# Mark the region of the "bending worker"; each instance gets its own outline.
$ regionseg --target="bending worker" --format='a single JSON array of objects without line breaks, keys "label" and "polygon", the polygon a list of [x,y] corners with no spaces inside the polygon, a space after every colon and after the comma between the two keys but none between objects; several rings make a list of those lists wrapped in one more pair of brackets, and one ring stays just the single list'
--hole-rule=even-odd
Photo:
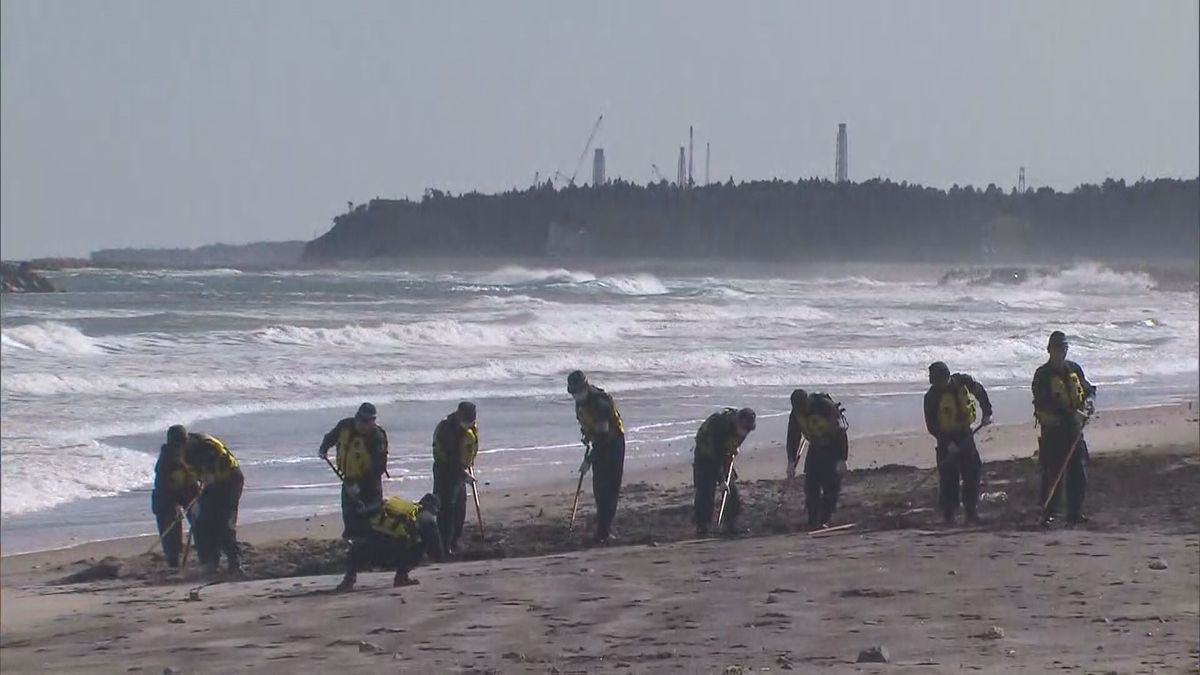
[{"label": "bending worker", "polygon": [[221,554],[225,553],[229,574],[239,576],[243,574],[236,532],[239,505],[244,486],[244,477],[237,460],[224,443],[211,435],[188,433],[182,425],[174,425],[168,431],[168,445],[182,445],[184,463],[197,473],[200,485],[194,528],[197,556],[210,575],[217,572]]},{"label": "bending worker", "polygon": [[936,438],[936,459],[940,482],[939,498],[944,520],[947,524],[953,524],[960,499],[960,477],[961,481],[961,500],[968,524],[978,522],[976,509],[979,495],[981,460],[974,439],[973,425],[976,418],[976,406],[972,396],[977,399],[983,414],[982,427],[991,423],[992,407],[984,387],[970,376],[962,373],[952,374],[944,362],[935,362],[929,366],[930,388],[924,398],[924,414],[928,432]]},{"label": "bending worker", "polygon": [[361,508],[361,504],[378,503],[382,498],[382,476],[386,472],[388,444],[386,433],[376,422],[376,407],[365,401],[358,409],[354,417],[340,420],[334,428],[324,436],[318,452],[320,458],[328,462],[328,449],[336,446],[335,470],[342,481],[341,504],[344,528],[342,539],[350,539],[356,534],[364,534],[368,528]]},{"label": "bending worker", "polygon": [[756,412],[749,408],[736,409],[726,408],[709,416],[698,430],[695,441],[693,471],[695,493],[694,504],[694,518],[697,536],[707,536],[712,522],[716,489],[720,484],[726,492],[726,504],[723,516],[726,533],[737,533],[736,520],[741,510],[741,504],[736,484],[737,472],[731,470],[734,459],[749,433],[756,428]]},{"label": "bending worker", "polygon": [[1041,428],[1039,443],[1039,457],[1042,476],[1042,503],[1048,505],[1043,516],[1043,524],[1048,525],[1057,511],[1062,485],[1057,486],[1051,497],[1050,490],[1065,466],[1065,485],[1067,496],[1067,518],[1069,523],[1075,524],[1087,521],[1082,512],[1087,483],[1088,448],[1083,437],[1083,429],[1095,409],[1096,388],[1088,382],[1079,364],[1066,359],[1069,346],[1065,334],[1054,330],[1048,341],[1049,360],[1036,370],[1032,383],[1033,400],[1036,418]]},{"label": "bending worker", "polygon": [[183,449],[187,435],[181,426],[173,426],[168,430],[166,443],[161,446],[160,453],[155,465],[155,478],[151,498],[152,510],[156,518],[162,549],[168,565],[172,568],[178,568],[184,543],[183,526],[184,508],[193,507],[186,515],[189,526],[193,525],[194,515],[197,511],[193,503],[199,493],[200,488],[197,475],[184,461]]},{"label": "bending worker", "polygon": [[612,396],[598,387],[592,386],[582,371],[576,370],[568,374],[567,389],[575,401],[575,410],[581,433],[581,440],[585,447],[585,456],[580,468],[581,475],[586,473],[590,468],[594,469],[592,484],[597,514],[596,543],[606,543],[609,539],[617,508],[622,483],[625,452],[625,441],[623,423]]},{"label": "bending worker", "polygon": [[475,480],[471,472],[478,452],[477,408],[472,402],[463,401],[458,404],[457,409],[439,422],[435,429],[433,439],[433,472],[434,493],[440,501],[440,509],[436,516],[446,556],[456,553],[466,517],[466,483],[474,484]]},{"label": "bending worker", "polygon": [[399,497],[389,497],[361,507],[361,514],[368,524],[366,533],[351,540],[345,576],[336,589],[344,592],[354,588],[358,572],[372,565],[380,565],[396,569],[392,587],[415,585],[418,581],[409,577],[409,573],[417,566],[426,553],[437,562],[442,560],[443,548],[438,529],[436,516],[440,507],[437,496],[427,493],[417,504]]},{"label": "bending worker", "polygon": [[828,527],[836,510],[848,458],[847,426],[841,405],[825,393],[809,393],[802,389],[795,389],[790,396],[792,408],[789,418],[786,444],[789,457],[795,457],[802,439],[807,439],[809,446],[804,466],[804,488],[809,527],[813,529]]}]

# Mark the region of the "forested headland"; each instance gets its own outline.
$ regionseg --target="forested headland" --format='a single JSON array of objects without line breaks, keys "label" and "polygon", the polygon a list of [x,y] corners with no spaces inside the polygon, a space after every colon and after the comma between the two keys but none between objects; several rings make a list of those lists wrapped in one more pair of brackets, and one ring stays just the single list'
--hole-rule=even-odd
[{"label": "forested headland", "polygon": [[882,180],[840,184],[825,180],[730,182],[683,188],[664,182],[642,186],[618,180],[604,185],[556,188],[549,184],[493,195],[470,193],[455,196],[431,189],[420,200],[375,199],[334,218],[331,230],[304,246],[304,262],[311,264],[420,256],[655,258],[674,259],[725,257],[734,259],[911,262],[1022,260],[1052,262],[1079,259],[1188,259],[1200,252],[1200,180],[1156,179],[1130,183],[1112,179],[1098,185],[1084,184],[1066,193],[1047,188],[1022,192],[956,186],[948,190]]}]

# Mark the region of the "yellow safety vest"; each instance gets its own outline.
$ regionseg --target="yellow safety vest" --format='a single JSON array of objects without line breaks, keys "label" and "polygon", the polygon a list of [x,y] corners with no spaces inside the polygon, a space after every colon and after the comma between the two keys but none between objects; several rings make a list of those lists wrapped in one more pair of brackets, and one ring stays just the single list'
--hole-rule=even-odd
[{"label": "yellow safety vest", "polygon": [[[473,425],[463,431],[459,450],[459,457],[462,467],[467,468],[472,467],[478,453],[478,425]],[[436,430],[433,441],[433,455],[436,462],[440,463],[450,461],[446,454],[450,449],[442,448]]]},{"label": "yellow safety vest", "polygon": [[798,424],[801,432],[810,444],[818,445],[832,440],[841,426],[838,419],[832,419],[814,411],[815,406],[812,402],[812,398],[820,398],[827,401],[835,411],[841,408],[829,395],[812,394],[808,405],[810,412],[806,414],[792,413]]},{"label": "yellow safety vest", "polygon": [[733,433],[723,439],[723,444],[717,448],[710,445],[711,435],[708,428],[714,419],[734,418],[737,411],[731,408],[726,408],[719,413],[720,418],[709,418],[702,425],[697,434],[697,441],[696,454],[720,458],[727,462],[737,455],[744,438]]},{"label": "yellow safety vest", "polygon": [[344,480],[358,480],[367,476],[371,469],[371,456],[366,446],[364,437],[351,427],[342,428],[338,438],[335,464]]},{"label": "yellow safety vest", "polygon": [[[1057,404],[1071,410],[1082,410],[1086,396],[1084,390],[1082,382],[1077,373],[1069,372],[1063,375],[1051,374],[1049,383],[1052,397]],[[1035,409],[1035,416],[1040,423],[1054,425],[1062,421],[1060,415],[1056,410]]]},{"label": "yellow safety vest", "polygon": [[943,433],[965,432],[970,430],[976,418],[976,410],[974,402],[965,386],[959,386],[945,391],[940,395],[937,411],[938,430]]},{"label": "yellow safety vest", "polygon": [[399,497],[389,497],[384,500],[381,508],[369,521],[370,527],[374,530],[393,539],[412,541],[417,517],[421,507],[415,503]]},{"label": "yellow safety vest", "polygon": [[[609,433],[617,433],[624,434],[623,422],[614,400],[609,395],[608,400],[613,414],[607,419],[595,419],[586,405],[580,404],[576,405],[576,411],[577,419],[585,435],[593,437]],[[600,424],[608,422],[608,432],[600,432]]]},{"label": "yellow safety vest", "polygon": [[[238,461],[229,449],[218,439],[208,434],[198,434],[200,440],[210,447],[215,455],[214,468],[214,482],[221,482],[228,479],[239,466]],[[188,467],[189,473],[192,468]]]}]

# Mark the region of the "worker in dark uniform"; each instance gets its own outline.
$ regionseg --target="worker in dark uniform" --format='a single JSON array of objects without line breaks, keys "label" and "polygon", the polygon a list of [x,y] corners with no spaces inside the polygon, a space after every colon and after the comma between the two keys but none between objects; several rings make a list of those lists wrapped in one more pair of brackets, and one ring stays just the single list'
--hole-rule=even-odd
[{"label": "worker in dark uniform", "polygon": [[847,427],[842,407],[826,393],[809,393],[802,389],[795,389],[790,396],[792,408],[789,419],[786,445],[789,456],[794,458],[802,439],[807,439],[809,446],[804,465],[805,483],[805,498],[809,528],[814,529],[828,527],[836,510],[841,488],[842,479],[847,469],[848,451]]},{"label": "worker in dark uniform", "polygon": [[723,524],[727,533],[737,533],[736,521],[741,512],[741,503],[736,484],[736,471],[731,471],[733,462],[748,434],[756,428],[756,412],[749,408],[738,409],[726,408],[709,416],[698,430],[695,441],[693,467],[695,495],[694,502],[694,519],[697,536],[707,536],[712,522],[717,487],[722,486],[727,494]]},{"label": "worker in dark uniform", "polygon": [[[1065,462],[1065,487],[1067,495],[1067,518],[1070,525],[1086,521],[1082,511],[1087,484],[1088,449],[1083,436],[1083,429],[1095,409],[1096,388],[1088,381],[1079,365],[1066,359],[1069,346],[1065,334],[1054,330],[1048,341],[1049,360],[1036,370],[1032,383],[1033,400],[1035,415],[1041,429],[1039,441],[1039,459],[1042,475],[1042,503],[1045,504],[1053,484]],[[1057,510],[1063,486],[1061,482],[1055,491],[1043,516],[1043,524],[1048,526]]]},{"label": "worker in dark uniform", "polygon": [[440,508],[437,496],[427,493],[417,504],[399,497],[389,497],[361,506],[361,514],[368,525],[365,534],[351,539],[345,576],[336,589],[340,592],[353,589],[359,572],[372,565],[378,565],[396,569],[392,587],[416,585],[418,581],[409,577],[409,573],[415,568],[426,554],[435,561],[443,561],[443,549],[436,516]]},{"label": "worker in dark uniform", "polygon": [[992,407],[985,388],[970,376],[962,373],[952,374],[944,362],[935,362],[929,366],[930,388],[924,398],[924,413],[927,431],[936,438],[936,459],[940,482],[939,498],[944,520],[947,524],[953,524],[960,499],[960,477],[961,481],[961,501],[968,523],[978,522],[977,507],[979,493],[981,460],[975,443],[973,425],[976,419],[976,400],[982,409],[983,417],[981,427],[991,423]]},{"label": "worker in dark uniform", "polygon": [[463,530],[467,510],[466,484],[475,484],[472,469],[479,449],[476,406],[470,402],[464,401],[459,403],[456,410],[438,423],[433,436],[433,472],[434,493],[440,501],[440,510],[436,515],[446,556],[456,553]]},{"label": "worker in dark uniform", "polygon": [[193,507],[186,514],[188,525],[192,526],[196,510],[193,503],[199,493],[200,488],[197,475],[184,461],[184,446],[187,440],[186,429],[176,424],[167,430],[167,443],[162,445],[155,467],[155,477],[151,500],[152,511],[155,515],[163,552],[168,565],[172,568],[178,568],[184,543],[184,508]]},{"label": "worker in dark uniform", "polygon": [[240,500],[244,487],[244,477],[237,459],[222,441],[208,434],[187,433],[183,427],[177,425],[167,436],[172,439],[184,438],[183,455],[185,464],[196,472],[201,486],[193,530],[198,559],[209,574],[216,574],[222,552],[226,556],[229,574],[236,576],[243,574],[236,534],[237,519]]},{"label": "worker in dark uniform", "polygon": [[590,469],[594,469],[592,483],[597,515],[596,543],[604,543],[609,540],[621,490],[625,452],[625,438],[622,420],[612,396],[598,387],[592,386],[581,371],[575,370],[568,375],[567,389],[575,401],[575,410],[581,433],[581,440],[585,447],[585,455],[580,468],[581,476]]},{"label": "worker in dark uniform", "polygon": [[328,449],[336,446],[337,451],[334,465],[339,477],[342,481],[341,504],[344,528],[342,537],[347,539],[366,532],[367,526],[361,510],[361,504],[378,503],[382,497],[382,479],[387,467],[388,442],[386,432],[376,422],[376,409],[373,404],[365,402],[358,409],[354,417],[340,420],[334,428],[324,436],[318,452],[319,458],[328,461]]}]

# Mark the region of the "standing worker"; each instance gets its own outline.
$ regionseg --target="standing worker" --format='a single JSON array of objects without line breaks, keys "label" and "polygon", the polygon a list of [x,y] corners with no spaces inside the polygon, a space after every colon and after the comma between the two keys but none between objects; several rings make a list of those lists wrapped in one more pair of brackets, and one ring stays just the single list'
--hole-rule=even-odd
[{"label": "standing worker", "polygon": [[802,438],[808,439],[809,447],[804,466],[805,479],[804,486],[809,528],[816,529],[828,527],[836,510],[842,479],[847,470],[848,450],[847,427],[842,406],[826,393],[809,393],[802,389],[795,389],[790,396],[792,408],[789,418],[787,437],[788,456],[794,456]]},{"label": "standing worker", "polygon": [[472,402],[464,401],[458,404],[457,409],[439,422],[435,429],[433,439],[433,472],[434,494],[439,498],[440,508],[436,515],[442,542],[447,556],[457,553],[458,543],[461,537],[466,516],[466,484],[474,484],[475,480],[471,472],[479,449],[476,406]]},{"label": "standing worker", "polygon": [[1043,525],[1049,525],[1058,509],[1062,485],[1055,485],[1065,468],[1065,486],[1067,494],[1067,519],[1070,524],[1085,522],[1082,510],[1087,484],[1088,449],[1083,436],[1083,429],[1095,409],[1096,388],[1088,381],[1079,365],[1066,359],[1069,346],[1065,334],[1055,330],[1049,337],[1047,349],[1050,358],[1034,374],[1032,388],[1035,416],[1041,428],[1039,443],[1039,457],[1042,475],[1041,492],[1044,506]]},{"label": "standing worker", "polygon": [[[184,446],[187,440],[186,429],[176,424],[167,430],[167,442],[161,446],[160,453],[155,465],[155,477],[151,500],[152,510],[156,518],[162,549],[168,565],[172,568],[179,568],[181,554],[184,545],[184,515],[191,527],[196,512],[193,503],[199,493],[200,488],[197,475],[184,461]],[[184,514],[184,510],[191,506],[192,510]]]},{"label": "standing worker", "polygon": [[596,543],[607,543],[612,533],[611,529],[616,512],[622,483],[625,452],[625,440],[623,423],[612,396],[603,390],[590,384],[583,372],[576,370],[568,374],[567,389],[574,399],[576,416],[580,426],[581,440],[585,446],[585,456],[580,467],[581,478],[590,468],[594,469],[592,483],[597,515]]},{"label": "standing worker", "polygon": [[236,535],[238,509],[244,486],[244,477],[236,458],[223,442],[211,435],[190,433],[181,425],[175,425],[168,430],[169,442],[182,444],[184,463],[197,473],[200,485],[194,528],[197,558],[211,576],[217,572],[222,552],[226,556],[229,574],[240,577],[243,573]]},{"label": "standing worker", "polygon": [[426,554],[439,563],[443,558],[443,549],[436,517],[440,507],[437,496],[427,493],[417,504],[398,497],[391,497],[361,506],[361,514],[368,524],[366,533],[351,540],[345,576],[337,588],[338,592],[352,590],[357,580],[357,573],[372,564],[384,565],[396,569],[392,587],[414,586],[420,582],[408,576]]},{"label": "standing worker", "polygon": [[732,469],[733,462],[748,434],[756,428],[756,412],[749,408],[736,409],[726,408],[709,416],[698,430],[695,440],[693,470],[695,494],[694,503],[694,519],[697,536],[707,536],[712,522],[716,488],[720,484],[725,491],[724,527],[727,533],[737,533],[736,521],[742,507],[735,482],[737,475]]},{"label": "standing worker", "polygon": [[985,388],[969,375],[958,373],[952,375],[947,365],[940,361],[929,365],[930,388],[924,398],[924,414],[928,432],[936,438],[936,459],[940,483],[939,491],[940,503],[945,524],[953,524],[960,499],[960,476],[961,480],[961,500],[967,523],[978,523],[977,508],[979,494],[981,459],[975,443],[973,425],[976,418],[975,398],[982,409],[983,416],[981,427],[990,424],[993,410]]},{"label": "standing worker", "polygon": [[363,402],[353,417],[340,420],[334,428],[324,436],[318,452],[320,458],[328,462],[328,449],[336,446],[335,470],[342,481],[341,504],[344,528],[342,539],[350,539],[356,534],[365,534],[368,529],[366,519],[362,514],[361,504],[379,503],[382,498],[382,476],[386,472],[388,445],[386,433],[376,422],[376,407],[368,402]]}]

